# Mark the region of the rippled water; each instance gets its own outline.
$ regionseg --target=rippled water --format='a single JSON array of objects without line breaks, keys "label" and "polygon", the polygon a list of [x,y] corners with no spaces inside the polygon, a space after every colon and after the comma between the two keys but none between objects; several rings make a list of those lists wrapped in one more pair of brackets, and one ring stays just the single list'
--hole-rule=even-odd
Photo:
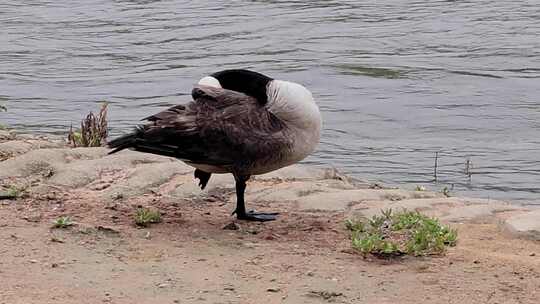
[{"label": "rippled water", "polygon": [[[7,0],[0,3],[0,103],[8,106],[9,112],[0,114],[0,122],[33,131],[60,133],[90,110],[96,110],[100,101],[109,100],[112,132],[119,135],[142,117],[176,103],[188,101],[191,87],[202,76],[224,68],[251,68],[278,78],[301,82],[312,90],[324,114],[325,128],[320,149],[308,162],[335,166],[359,177],[411,188],[421,184],[432,190],[454,185],[453,191],[460,194],[513,200],[540,205],[540,5],[538,1],[415,1],[393,0],[362,1],[214,1],[28,0],[24,1]],[[433,182],[434,155],[439,153],[438,183]],[[473,164],[470,178],[463,172],[468,158]]]}]

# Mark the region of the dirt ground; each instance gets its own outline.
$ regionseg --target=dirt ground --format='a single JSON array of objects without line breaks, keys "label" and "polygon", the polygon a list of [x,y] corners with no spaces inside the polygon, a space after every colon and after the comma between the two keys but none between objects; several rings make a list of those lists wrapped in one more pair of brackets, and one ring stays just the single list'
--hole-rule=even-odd
[{"label": "dirt ground", "polygon": [[[0,201],[0,304],[57,303],[368,303],[540,303],[540,242],[515,239],[500,233],[496,223],[470,224],[453,224],[459,231],[459,243],[443,256],[418,258],[410,257],[387,260],[362,256],[351,251],[347,233],[343,226],[345,214],[339,211],[316,212],[298,211],[288,203],[258,203],[249,205],[259,210],[281,211],[278,221],[265,223],[237,222],[229,215],[234,206],[217,193],[202,199],[174,201],[156,194],[143,195],[122,203],[104,203],[99,200],[91,200],[75,191],[64,193],[60,192],[42,197]],[[163,222],[147,228],[138,228],[133,223],[135,208],[140,205],[158,208],[163,214]],[[65,213],[71,215],[77,224],[67,229],[51,229],[52,221]],[[223,229],[232,222],[236,223],[237,230]]]}]

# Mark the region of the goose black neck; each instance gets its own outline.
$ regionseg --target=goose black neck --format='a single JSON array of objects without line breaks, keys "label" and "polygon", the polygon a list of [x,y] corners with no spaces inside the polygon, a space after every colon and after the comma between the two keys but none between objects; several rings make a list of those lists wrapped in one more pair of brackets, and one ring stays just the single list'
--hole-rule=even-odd
[{"label": "goose black neck", "polygon": [[269,82],[273,80],[272,78],[253,71],[241,69],[234,69],[232,70],[226,70],[214,73],[211,76],[215,78],[219,81],[222,88],[235,91],[240,92],[253,97],[262,105],[267,104],[267,94],[266,89]]}]

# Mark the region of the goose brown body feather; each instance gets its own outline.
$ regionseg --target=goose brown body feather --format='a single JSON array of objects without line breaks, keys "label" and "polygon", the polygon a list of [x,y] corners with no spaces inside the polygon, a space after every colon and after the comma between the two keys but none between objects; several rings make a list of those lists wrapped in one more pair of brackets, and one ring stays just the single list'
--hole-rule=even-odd
[{"label": "goose brown body feather", "polygon": [[[178,158],[195,167],[210,173],[261,174],[274,170],[275,163],[284,158],[293,145],[292,138],[287,134],[285,125],[265,107],[260,105],[256,99],[239,92],[207,86],[199,85],[192,90],[193,101],[184,105],[175,106],[151,116],[145,118],[149,123],[139,126],[136,132],[127,135],[132,137],[129,145],[122,148],[132,148],[139,151],[166,155]],[[113,141],[108,144],[114,149],[118,144]]]}]

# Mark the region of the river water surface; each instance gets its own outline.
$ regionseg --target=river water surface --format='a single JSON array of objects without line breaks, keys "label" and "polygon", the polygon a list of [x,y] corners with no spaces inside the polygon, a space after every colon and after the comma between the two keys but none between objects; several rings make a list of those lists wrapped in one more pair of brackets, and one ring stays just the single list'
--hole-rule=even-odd
[{"label": "river water surface", "polygon": [[[225,68],[251,68],[274,77],[302,83],[312,91],[324,114],[324,131],[321,146],[306,162],[334,166],[357,177],[412,189],[419,184],[434,191],[448,186],[456,194],[510,200],[527,204],[540,204],[540,1],[437,1],[433,0],[321,1],[288,1],[68,0],[2,0],[0,5],[0,103],[8,106],[8,112],[0,114],[0,122],[17,128],[37,132],[64,133],[72,122],[76,126],[83,115],[98,108],[101,101],[110,101],[110,123],[113,136],[125,132],[142,117],[175,104],[188,101],[192,85],[204,75]],[[433,182],[434,155],[439,151],[438,182]],[[471,161],[470,176],[464,173],[467,160]]]}]

